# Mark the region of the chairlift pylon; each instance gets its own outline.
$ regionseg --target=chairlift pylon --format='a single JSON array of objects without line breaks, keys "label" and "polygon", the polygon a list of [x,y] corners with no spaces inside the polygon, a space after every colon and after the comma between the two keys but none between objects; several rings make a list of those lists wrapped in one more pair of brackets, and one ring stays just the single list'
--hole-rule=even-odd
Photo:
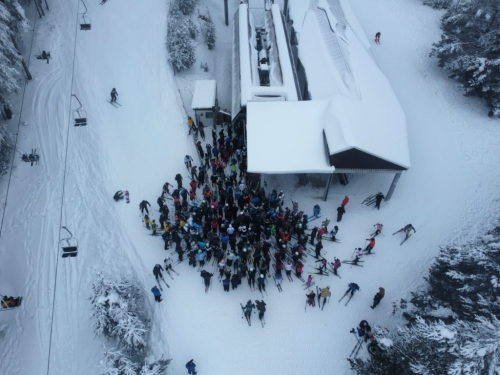
[{"label": "chairlift pylon", "polygon": [[[61,244],[62,252],[61,256],[63,257],[61,258],[72,257],[76,257],[78,253],[78,243],[77,239],[73,237],[72,233],[66,228],[68,227],[63,226],[62,229],[65,229],[70,235],[70,237],[64,238],[59,241],[63,244]],[[62,243],[64,240],[65,244]]]},{"label": "chairlift pylon", "polygon": [[86,111],[82,109],[82,105],[81,103],[75,94],[71,95],[74,96],[78,102],[80,106],[77,109],[73,111],[74,125],[75,126],[86,126],[87,124],[87,115]]},{"label": "chairlift pylon", "polygon": [[81,0],[85,8],[85,12],[81,14],[81,15],[79,18],[80,26],[80,30],[86,31],[91,30],[91,21],[90,17],[86,16],[87,10],[86,6],[83,0]]}]

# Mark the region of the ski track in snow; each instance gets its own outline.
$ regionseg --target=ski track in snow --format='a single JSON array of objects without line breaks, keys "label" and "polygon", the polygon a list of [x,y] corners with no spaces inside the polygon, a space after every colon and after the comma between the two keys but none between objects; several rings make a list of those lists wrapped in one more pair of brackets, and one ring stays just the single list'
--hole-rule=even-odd
[{"label": "ski track in snow", "polygon": [[[26,375],[46,373],[56,265],[58,259],[50,374],[97,373],[104,340],[93,336],[88,286],[95,270],[103,269],[141,283],[144,290],[145,310],[153,322],[149,337],[152,354],[174,358],[167,373],[185,373],[185,363],[192,357],[204,374],[313,373],[335,368],[338,374],[350,373],[346,358],[356,343],[348,330],[364,319],[391,328],[403,320],[391,317],[392,303],[420,286],[439,245],[472,239],[492,224],[500,207],[496,193],[500,187],[498,174],[491,174],[500,160],[498,121],[486,118],[486,109],[479,100],[463,97],[455,85],[428,55],[432,42],[440,39],[439,13],[414,1],[381,0],[376,3],[364,0],[351,4],[370,40],[378,30],[382,33],[381,44],[372,46],[373,56],[392,85],[406,113],[412,166],[401,178],[392,200],[376,211],[359,203],[369,195],[389,188],[392,175],[355,175],[346,187],[333,184],[328,202],[321,202],[323,220],[328,216],[334,225],[338,205],[346,193],[350,197],[338,236],[342,243],[326,243],[323,252],[328,260],[350,258],[355,247],[363,247],[376,222],[384,223],[384,235],[377,236],[374,256],[366,256],[363,268],[341,265],[340,278],[315,276],[318,287],[332,286],[332,298],[323,310],[309,306],[304,313],[305,293],[299,280],[283,280],[283,293],[279,293],[269,277],[265,329],[253,313],[251,328],[241,316],[240,303],[261,298],[259,291],[250,291],[245,279],[236,291],[224,292],[215,272],[212,289],[205,295],[201,276],[184,261],[163,290],[163,303],[155,303],[150,291],[155,282],[151,269],[173,251],[164,251],[161,238],[151,236],[139,221],[138,204],[143,199],[150,201],[152,218],[158,219],[156,200],[165,181],[174,183],[173,177],[180,171],[185,177],[184,154],[197,155],[191,138],[187,136],[186,118],[180,97],[188,95],[194,77],[212,78],[211,72],[224,83],[218,87],[222,107],[227,105],[229,85],[228,61],[217,62],[213,54],[231,57],[220,50],[230,44],[231,36],[223,24],[223,12],[210,10],[217,28],[218,42],[212,55],[198,46],[201,57],[190,71],[178,77],[179,91],[167,60],[165,44],[167,2],[151,0],[146,8],[141,1],[87,4],[92,22],[92,31],[78,31],[74,84],[71,90],[76,4],[54,0],[46,17],[36,23],[35,45],[52,53],[50,65],[33,58],[29,64],[35,78],[28,85],[22,118],[28,124],[20,128],[19,149],[25,152],[36,147],[40,154],[40,166],[15,161],[0,249],[0,278],[6,294],[24,294],[23,306],[14,312],[0,314],[0,322],[9,326],[0,345],[1,373]],[[268,189],[285,189],[288,207],[292,198],[299,201],[300,209],[309,215],[322,194],[321,188],[297,186],[294,176],[267,177]],[[59,260],[59,231],[62,187],[67,141],[68,155],[62,225],[67,225],[79,241],[79,257]],[[76,94],[87,112],[88,126],[76,129],[68,115],[79,106],[70,94]],[[351,281],[362,286],[346,307],[338,301]],[[391,234],[411,221],[418,231],[401,247],[402,234]],[[111,198],[116,190],[130,190],[131,203],[115,203]],[[386,296],[374,311],[368,308],[380,285],[386,288]],[[122,107],[116,109],[107,102],[111,88],[116,86]],[[207,73],[194,72],[205,60],[214,65]],[[238,4],[230,2],[230,17]],[[311,256],[305,265],[314,265]],[[319,355],[323,361],[310,361]]]}]

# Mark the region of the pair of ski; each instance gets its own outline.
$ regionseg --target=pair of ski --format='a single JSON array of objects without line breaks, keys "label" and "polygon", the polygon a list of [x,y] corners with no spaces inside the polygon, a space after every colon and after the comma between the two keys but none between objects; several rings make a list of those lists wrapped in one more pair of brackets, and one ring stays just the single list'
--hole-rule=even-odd
[{"label": "pair of ski", "polygon": [[337,239],[333,240],[332,238],[324,237],[321,239],[324,240],[332,242],[341,243],[341,241]]},{"label": "pair of ski", "polygon": [[[340,303],[351,291],[350,290],[346,292],[338,302]],[[353,296],[353,294],[351,294],[349,298],[345,304],[346,307],[347,305]]]},{"label": "pair of ski", "polygon": [[[342,263],[349,264],[352,266],[353,265],[361,267],[363,267],[363,265],[353,263],[355,262],[351,260],[345,260],[347,261],[342,261]],[[363,261],[358,261],[358,263],[365,262]]]},{"label": "pair of ski", "polygon": [[314,215],[310,215],[308,221],[308,223],[317,219],[321,218],[323,216],[319,215],[317,216],[319,217],[314,217]]},{"label": "pair of ski", "polygon": [[[161,284],[159,280],[159,278],[156,278],[157,283],[161,291],[163,291]],[[165,284],[169,289],[170,287],[163,278],[162,276],[161,279]]]},{"label": "pair of ski", "polygon": [[322,307],[321,304],[321,297],[318,286],[316,286],[317,293],[318,299],[318,307],[322,309],[321,310],[322,312],[326,303],[326,299],[324,302]]},{"label": "pair of ski", "polygon": [[122,105],[115,101],[111,102],[113,101],[106,101],[115,107],[116,108],[118,108],[122,106]]},{"label": "pair of ski", "polygon": [[316,282],[312,282],[310,285],[306,285],[305,289],[304,287],[303,290],[304,290],[308,289],[316,284],[314,283]]},{"label": "pair of ski", "polygon": [[[413,233],[410,233],[410,234],[406,236],[400,244],[401,245],[408,239],[410,238]],[[403,229],[401,229],[397,231],[392,234],[394,235],[400,232],[403,232]]]},{"label": "pair of ski", "polygon": [[354,358],[356,358],[357,355],[362,346],[363,342],[363,340],[357,337],[356,333],[354,329],[350,331],[353,333],[357,341],[357,342],[354,348],[351,352],[349,356],[349,357]]},{"label": "pair of ski", "polygon": [[245,317],[249,326],[251,326],[251,321],[250,316],[246,314],[244,308],[242,304],[240,302],[240,305],[242,309],[243,314],[242,318],[242,320],[244,316]]}]

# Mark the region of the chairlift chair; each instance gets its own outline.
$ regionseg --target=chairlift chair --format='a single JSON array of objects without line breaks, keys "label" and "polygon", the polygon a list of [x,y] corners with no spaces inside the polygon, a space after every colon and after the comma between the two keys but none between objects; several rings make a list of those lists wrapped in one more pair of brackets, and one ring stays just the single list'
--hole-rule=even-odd
[{"label": "chairlift chair", "polygon": [[[61,253],[62,258],[72,257],[76,257],[78,253],[78,242],[75,237],[74,239],[72,233],[64,226],[61,228],[64,229],[70,234],[70,237],[62,239],[59,241],[61,242],[62,254]],[[64,241],[65,243],[62,242]]]},{"label": "chairlift chair", "polygon": [[82,1],[82,2],[85,8],[85,12],[81,14],[80,18],[79,16],[80,24],[80,30],[86,31],[91,30],[91,21],[90,17],[86,16],[87,10],[85,3]]},{"label": "chairlift chair", "polygon": [[80,105],[81,106],[74,111],[73,110],[74,126],[86,126],[87,124],[87,115],[86,111],[82,109],[82,105],[78,98],[73,93],[72,97],[73,95],[77,100]]},{"label": "chairlift chair", "polygon": [[20,307],[21,306],[23,297],[11,298],[15,301],[16,305],[14,306],[10,306],[9,303],[10,301],[6,298],[10,298],[2,295],[1,295],[0,294],[1,299],[0,300],[0,311],[8,311],[16,309]]}]

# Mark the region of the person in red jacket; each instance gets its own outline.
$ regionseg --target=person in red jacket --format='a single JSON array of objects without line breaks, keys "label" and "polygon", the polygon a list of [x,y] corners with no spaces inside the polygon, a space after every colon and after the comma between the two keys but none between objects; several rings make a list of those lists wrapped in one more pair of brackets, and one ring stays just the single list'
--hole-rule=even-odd
[{"label": "person in red jacket", "polygon": [[345,196],[344,200],[342,201],[341,206],[344,207],[348,204],[349,200],[348,196]]},{"label": "person in red jacket", "polygon": [[365,249],[365,251],[368,251],[368,254],[371,254],[371,250],[374,248],[375,244],[375,238],[373,237],[369,239],[366,240],[370,242],[369,243]]},{"label": "person in red jacket", "polygon": [[296,267],[296,274],[300,279],[302,271],[304,267],[304,266],[300,261],[296,264],[295,269]]},{"label": "person in red jacket", "polygon": [[198,185],[197,181],[195,181],[194,179],[190,182],[189,186],[190,185],[194,193],[195,191],[196,193],[196,189]]}]

